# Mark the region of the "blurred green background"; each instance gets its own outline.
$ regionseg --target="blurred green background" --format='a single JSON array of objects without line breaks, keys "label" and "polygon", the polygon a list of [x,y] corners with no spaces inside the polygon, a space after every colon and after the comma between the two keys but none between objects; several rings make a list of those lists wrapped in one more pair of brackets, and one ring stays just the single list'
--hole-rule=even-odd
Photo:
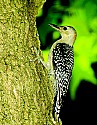
[{"label": "blurred green background", "polygon": [[[74,45],[74,49],[75,59],[74,66],[71,83],[70,86],[70,95],[72,99],[75,99],[76,97],[76,91],[82,80],[85,80],[92,83],[93,84],[97,85],[97,69],[95,69],[95,66],[93,70],[92,64],[97,62],[97,0],[47,0],[42,9],[40,10],[39,11],[37,18],[37,26],[41,43],[41,49],[42,49],[45,61],[47,61],[49,50],[51,46],[60,36],[58,32],[51,28],[48,24],[50,23],[55,24],[61,26],[69,25],[74,27],[76,29],[77,33],[77,37],[76,41]],[[97,64],[96,63],[96,68],[97,68]]]}]

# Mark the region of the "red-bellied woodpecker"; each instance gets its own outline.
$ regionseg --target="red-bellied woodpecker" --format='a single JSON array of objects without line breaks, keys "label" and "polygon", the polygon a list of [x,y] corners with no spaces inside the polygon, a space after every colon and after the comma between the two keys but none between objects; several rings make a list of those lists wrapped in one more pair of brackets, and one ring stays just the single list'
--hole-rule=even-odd
[{"label": "red-bellied woodpecker", "polygon": [[76,38],[77,32],[76,34],[76,30],[73,27],[69,26],[59,26],[52,24],[48,24],[55,29],[60,32],[61,36],[61,39],[57,40],[52,46],[50,51],[49,58],[50,68],[54,75],[56,89],[54,101],[54,107],[53,112],[57,114],[58,120],[60,116],[60,108],[61,110],[63,100],[61,99],[65,96],[66,96],[67,91],[70,83],[72,72],[73,67],[74,63],[74,58],[73,45]]}]

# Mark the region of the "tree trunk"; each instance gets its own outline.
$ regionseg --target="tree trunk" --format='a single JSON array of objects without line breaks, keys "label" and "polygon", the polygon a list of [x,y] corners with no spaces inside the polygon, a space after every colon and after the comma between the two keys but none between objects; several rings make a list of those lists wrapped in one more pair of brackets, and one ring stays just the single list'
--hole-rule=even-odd
[{"label": "tree trunk", "polygon": [[[1,100],[0,107],[1,112],[0,121],[1,121],[0,125],[53,125],[52,117],[53,93],[53,87],[52,83],[49,78],[47,69],[45,68],[41,62],[40,63],[38,59],[39,57],[38,52],[40,52],[40,56],[42,59],[42,55],[40,49],[40,44],[36,26],[36,17],[39,9],[43,4],[46,0],[31,0],[33,1],[29,0],[28,1],[24,0],[10,0],[1,0],[0,3],[0,98],[1,96],[0,102]],[[35,48],[37,48],[37,52],[36,50]]]}]

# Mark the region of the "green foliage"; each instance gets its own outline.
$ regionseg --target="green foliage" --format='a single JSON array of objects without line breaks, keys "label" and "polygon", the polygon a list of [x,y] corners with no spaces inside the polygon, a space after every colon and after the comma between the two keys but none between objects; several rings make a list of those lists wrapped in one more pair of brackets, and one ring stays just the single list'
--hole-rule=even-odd
[{"label": "green foliage", "polygon": [[[44,21],[40,27],[39,28],[40,39],[41,39],[43,43],[46,42],[46,33],[49,33],[51,30],[54,31],[53,34],[53,39],[55,40],[58,35],[59,34],[55,31],[47,26],[48,23],[53,23],[59,25],[70,25],[74,27],[76,29],[77,33],[77,37],[76,41],[74,45],[75,58],[75,62],[73,72],[72,79],[70,87],[70,90],[72,99],[74,99],[76,94],[77,87],[79,86],[80,81],[84,79],[85,80],[89,81],[94,84],[97,84],[97,79],[95,78],[93,68],[92,70],[91,65],[92,63],[97,61],[97,1],[95,0],[94,1],[90,0],[80,0],[82,1],[76,0],[71,0],[70,4],[67,8],[67,6],[63,6],[61,5],[59,0],[56,0],[55,4],[54,2],[54,6],[52,6],[48,9],[48,13]],[[59,19],[63,20],[61,21],[63,22],[58,22]],[[46,56],[47,54],[47,52],[45,50]],[[43,57],[45,58],[45,56]],[[47,55],[46,57],[47,59]],[[62,14],[63,13],[65,14]]]}]

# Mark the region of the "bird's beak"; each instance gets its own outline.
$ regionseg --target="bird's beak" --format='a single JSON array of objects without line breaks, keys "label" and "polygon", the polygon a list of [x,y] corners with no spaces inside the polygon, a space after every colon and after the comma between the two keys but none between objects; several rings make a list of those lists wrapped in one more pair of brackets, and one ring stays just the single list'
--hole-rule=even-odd
[{"label": "bird's beak", "polygon": [[49,26],[50,26],[56,30],[58,30],[59,32],[60,28],[60,27],[54,24],[49,24]]}]

